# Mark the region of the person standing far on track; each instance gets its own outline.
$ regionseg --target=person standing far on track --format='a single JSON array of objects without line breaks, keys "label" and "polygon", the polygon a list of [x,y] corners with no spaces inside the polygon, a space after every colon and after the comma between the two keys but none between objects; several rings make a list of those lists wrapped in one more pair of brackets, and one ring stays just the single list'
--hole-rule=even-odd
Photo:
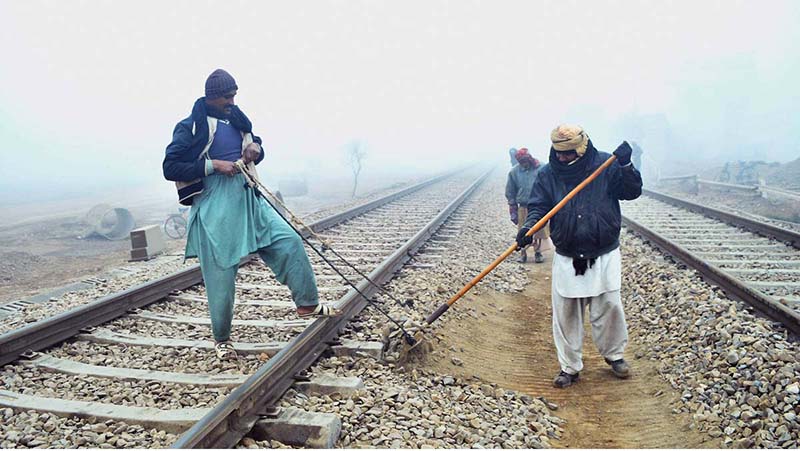
[{"label": "person standing far on track", "polygon": [[[553,382],[555,387],[564,388],[576,382],[583,367],[582,358],[584,311],[588,305],[593,341],[615,375],[620,378],[628,378],[631,369],[622,356],[628,340],[627,327],[620,295],[621,281],[621,257],[619,247],[621,219],[619,200],[633,200],[640,196],[642,189],[641,175],[631,162],[632,149],[625,140],[614,152],[617,160],[581,191],[556,214],[550,219],[551,235],[556,251],[553,262],[552,283],[553,337],[561,370]],[[611,155],[596,150],[584,129],[573,125],[560,125],[550,133],[552,144],[548,164],[542,168],[533,187],[529,202],[527,219],[517,235],[517,244],[521,248],[531,243],[531,238],[525,236],[528,230],[543,217],[574,188],[607,160]]]},{"label": "person standing far on track", "polygon": [[[509,205],[510,219],[518,228],[522,227],[528,212],[527,207],[529,197],[535,180],[541,166],[539,161],[531,156],[526,148],[521,148],[515,152],[515,158],[518,162],[508,173],[505,195]],[[542,241],[548,238],[549,234],[547,225],[533,236],[533,245],[535,253],[534,259],[535,263],[541,263],[545,260],[541,252]],[[527,263],[527,253],[525,247],[521,251],[520,263]]]},{"label": "person standing far on track", "polygon": [[519,163],[518,162],[516,158],[516,154],[517,150],[516,148],[510,148],[509,151],[510,162],[512,167]]},{"label": "person standing far on track", "polygon": [[632,141],[630,144],[632,148],[632,155],[631,160],[635,168],[642,174],[642,162],[643,150],[639,144]]},{"label": "person standing far on track", "polygon": [[171,143],[167,146],[162,167],[165,179],[176,182],[181,204],[191,205],[185,254],[186,258],[198,257],[206,289],[216,353],[220,360],[235,360],[237,356],[230,339],[235,293],[235,280],[240,259],[256,251],[275,274],[277,280],[289,287],[299,317],[335,316],[336,311],[320,303],[314,274],[300,237],[275,211],[269,204],[258,198],[253,189],[246,188],[245,180],[233,163],[240,159],[257,164],[265,158],[260,138],[252,134],[252,123],[234,103],[238,88],[233,76],[218,68],[205,81],[205,96],[195,101],[191,114],[175,126]]}]

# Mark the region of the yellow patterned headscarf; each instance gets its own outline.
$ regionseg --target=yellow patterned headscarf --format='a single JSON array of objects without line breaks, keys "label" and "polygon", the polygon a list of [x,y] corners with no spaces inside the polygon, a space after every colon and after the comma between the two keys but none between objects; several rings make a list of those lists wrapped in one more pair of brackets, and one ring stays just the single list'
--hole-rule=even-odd
[{"label": "yellow patterned headscarf", "polygon": [[574,125],[562,124],[555,128],[551,133],[551,139],[553,148],[557,151],[564,151],[575,150],[578,156],[583,156],[587,148],[589,138],[585,131],[580,126]]}]

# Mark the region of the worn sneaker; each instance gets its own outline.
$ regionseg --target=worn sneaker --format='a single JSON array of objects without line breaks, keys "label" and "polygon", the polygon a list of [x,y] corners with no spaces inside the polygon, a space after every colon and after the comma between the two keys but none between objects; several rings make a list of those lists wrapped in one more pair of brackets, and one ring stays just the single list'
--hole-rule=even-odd
[{"label": "worn sneaker", "polygon": [[220,360],[230,361],[237,360],[238,356],[231,342],[229,341],[222,342],[216,342],[215,349],[217,357]]},{"label": "worn sneaker", "polygon": [[535,263],[540,263],[544,262],[544,258],[542,253],[540,252],[535,252],[535,260],[534,258]]},{"label": "worn sneaker", "polygon": [[553,383],[556,388],[565,388],[577,382],[579,378],[579,373],[574,374],[570,374],[562,370],[556,378],[555,378]]},{"label": "worn sneaker", "polygon": [[614,375],[619,378],[624,379],[628,378],[630,375],[630,368],[629,364],[622,359],[612,361],[608,359],[604,360],[609,364]]},{"label": "worn sneaker", "polygon": [[522,250],[519,259],[516,261],[519,263],[526,263],[527,261],[527,254],[525,250]]}]

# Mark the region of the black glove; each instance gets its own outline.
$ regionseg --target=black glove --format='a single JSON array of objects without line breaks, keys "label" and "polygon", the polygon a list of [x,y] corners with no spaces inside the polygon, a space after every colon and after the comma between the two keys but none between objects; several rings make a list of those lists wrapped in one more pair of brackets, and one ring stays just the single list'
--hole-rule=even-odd
[{"label": "black glove", "polygon": [[616,156],[617,160],[621,166],[627,166],[631,161],[632,149],[627,141],[623,141],[617,148],[613,153]]},{"label": "black glove", "polygon": [[522,249],[531,244],[533,240],[533,236],[526,236],[526,235],[530,228],[526,228],[522,227],[518,232],[516,239],[518,249]]}]

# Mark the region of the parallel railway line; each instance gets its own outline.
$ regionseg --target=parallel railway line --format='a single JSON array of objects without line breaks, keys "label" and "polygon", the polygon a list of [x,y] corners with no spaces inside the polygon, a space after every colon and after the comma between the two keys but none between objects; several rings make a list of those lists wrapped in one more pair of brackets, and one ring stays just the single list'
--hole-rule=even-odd
[{"label": "parallel railway line", "polygon": [[[344,315],[333,319],[297,320],[287,289],[277,283],[264,265],[247,257],[242,263],[237,281],[237,301],[232,338],[241,357],[239,371],[208,361],[213,349],[200,274],[197,266],[124,291],[0,336],[0,360],[9,386],[0,391],[0,406],[123,421],[183,435],[173,445],[180,447],[233,447],[262,414],[295,382],[295,377],[333,346],[337,352],[380,353],[380,342],[336,342],[336,338],[349,320],[368,304],[357,292],[344,284],[316,255],[309,251],[320,289],[321,302],[334,302]],[[370,203],[313,223],[313,229],[331,239],[336,249],[379,285],[420,252],[436,253],[443,249],[442,241],[427,242],[438,230],[442,236],[458,232],[457,208],[489,174],[475,169],[436,178]],[[378,290],[351,270],[341,265],[349,279],[369,297]],[[153,391],[135,388],[161,385],[161,399],[151,399]],[[102,365],[87,355],[101,355]],[[80,377],[79,389],[68,388]]]},{"label": "parallel railway line", "polygon": [[774,320],[782,323],[796,334],[800,334],[800,247],[800,233],[709,207],[696,204],[654,191],[646,190],[641,200],[623,205],[623,223],[682,261],[725,290],[730,296],[748,303]]},{"label": "parallel railway line", "polygon": [[[491,411],[500,416],[499,425],[518,415],[507,408],[515,395],[476,382],[472,398],[491,392],[497,403],[477,412],[456,403],[463,413],[448,420],[449,406],[442,407],[433,420],[409,418],[408,404],[418,403],[420,416],[435,397],[446,404],[465,387],[446,375],[420,379],[418,390],[427,383],[433,394],[406,400],[398,381],[362,371],[372,365],[392,365],[393,357],[379,363],[364,357],[382,355],[385,319],[372,311],[357,315],[367,304],[313,253],[309,251],[323,302],[336,303],[346,314],[341,318],[312,321],[297,320],[288,292],[258,259],[244,259],[237,278],[237,300],[232,337],[241,359],[235,364],[216,361],[210,338],[204,291],[196,268],[188,268],[155,281],[104,297],[97,302],[0,336],[0,382],[1,439],[27,446],[151,447],[156,446],[191,447],[276,446],[277,442],[261,442],[258,433],[240,441],[255,424],[256,429],[294,409],[336,413],[344,426],[341,446],[383,446],[412,443],[497,444],[477,418]],[[751,220],[647,192],[640,200],[622,205],[626,226],[694,268],[734,299],[744,300],[797,334],[800,261],[797,235]],[[471,273],[483,260],[474,260],[468,270],[451,266],[453,257],[469,250],[452,248],[451,241],[473,226],[477,210],[457,207],[483,180],[474,169],[468,174],[453,174],[353,210],[317,221],[313,227],[360,270],[381,284],[391,280],[392,292],[404,302],[416,296],[424,303],[454,287],[428,283],[421,274],[431,268],[449,274]],[[678,318],[695,327],[704,321],[738,324],[739,317],[720,299],[691,284],[694,276],[669,281],[658,275],[686,304],[658,316],[646,298],[653,283],[643,281],[635,296],[646,318],[638,324],[654,330],[638,338],[655,337],[656,354],[675,352],[675,366],[665,368],[675,389],[698,390],[682,371],[701,371],[682,361],[684,350],[714,344],[680,341]],[[756,362],[751,354],[738,364],[729,392],[725,402],[704,407],[728,412],[730,401],[745,410],[753,391],[739,399],[739,381],[746,386],[752,376],[743,361]],[[354,405],[346,394],[329,407],[320,389],[363,376],[371,393],[356,396]],[[354,270],[338,265],[360,288],[404,323],[408,312],[364,281]],[[775,334],[769,321],[758,318],[766,327],[758,339],[769,352],[763,367],[774,368],[773,359],[789,361],[788,344],[766,346],[786,331]],[[44,441],[76,423],[52,420],[56,416],[85,418],[78,423],[81,434],[57,443]],[[724,377],[732,354],[715,349],[702,353]],[[768,404],[784,417],[793,398]],[[38,436],[14,419],[37,418]],[[693,413],[706,394],[704,387],[686,408]],[[775,437],[758,438],[790,443],[781,429],[774,429]],[[778,427],[779,420],[767,409],[763,419]],[[537,427],[553,427],[554,421],[543,415]],[[762,330],[748,323],[746,327],[733,326],[737,332]],[[727,435],[736,420],[721,425]],[[500,433],[527,435],[522,428]],[[454,314],[477,318],[469,309]],[[686,313],[698,306],[700,318]],[[665,332],[676,342],[664,345]],[[400,410],[386,413],[390,402]],[[754,316],[740,311],[744,322]],[[488,219],[482,229],[495,227]],[[706,301],[693,298],[701,291]],[[451,260],[436,264],[443,255]]]}]

